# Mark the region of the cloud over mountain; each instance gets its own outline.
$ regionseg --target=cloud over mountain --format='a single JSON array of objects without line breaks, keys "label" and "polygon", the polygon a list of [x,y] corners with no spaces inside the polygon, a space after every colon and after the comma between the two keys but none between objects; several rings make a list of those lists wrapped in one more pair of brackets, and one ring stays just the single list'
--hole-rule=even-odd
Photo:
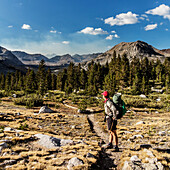
[{"label": "cloud over mountain", "polygon": [[137,14],[133,14],[132,12],[128,12],[126,13],[122,13],[118,15],[117,14],[115,18],[111,17],[108,18],[104,20],[105,24],[110,24],[112,26],[117,25],[121,26],[122,25],[130,24],[134,24],[138,22]]},{"label": "cloud over mountain", "polygon": [[78,32],[79,33],[87,34],[94,35],[104,34],[108,34],[108,32],[103,30],[102,28],[96,28],[90,27],[86,27],[86,28]]},{"label": "cloud over mountain", "polygon": [[144,28],[146,30],[144,31],[152,30],[157,28],[157,24],[152,24],[148,25]]}]

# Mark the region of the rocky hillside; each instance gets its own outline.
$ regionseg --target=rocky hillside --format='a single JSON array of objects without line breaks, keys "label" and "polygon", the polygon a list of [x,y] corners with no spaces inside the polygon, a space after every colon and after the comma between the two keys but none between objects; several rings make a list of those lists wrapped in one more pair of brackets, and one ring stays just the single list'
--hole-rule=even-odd
[{"label": "rocky hillside", "polygon": [[48,65],[54,65],[52,64],[57,65],[63,65],[71,63],[69,62],[74,62],[74,60],[72,56],[68,54],[60,56],[56,56],[48,60]]},{"label": "rocky hillside", "polygon": [[[141,41],[138,41],[134,42],[122,42],[116,45],[112,48],[104,53],[100,55],[95,59],[94,58],[94,62],[100,62],[101,64],[105,64],[107,61],[110,62],[114,52],[115,51],[117,55],[123,56],[121,55],[126,54],[129,59],[133,58],[135,56],[140,58],[147,57],[150,59],[156,59],[158,58],[163,61],[165,58],[166,57],[170,57],[170,53],[166,52],[169,50],[159,50],[150,45],[145,42]],[[89,62],[85,63],[88,64],[88,63]]]},{"label": "rocky hillside", "polygon": [[38,65],[41,60],[43,59],[44,61],[48,61],[48,58],[41,54],[29,54],[25,52],[19,51],[13,51],[12,53],[21,61],[25,64],[28,65],[32,64],[33,65]]},{"label": "rocky hillside", "polygon": [[170,49],[165,49],[161,50],[163,53],[165,53],[170,54]]},{"label": "rocky hillside", "polygon": [[25,67],[23,63],[13,54],[12,53],[12,52],[0,46],[0,72],[2,72],[6,74],[8,72],[12,72],[16,70],[25,71]]}]

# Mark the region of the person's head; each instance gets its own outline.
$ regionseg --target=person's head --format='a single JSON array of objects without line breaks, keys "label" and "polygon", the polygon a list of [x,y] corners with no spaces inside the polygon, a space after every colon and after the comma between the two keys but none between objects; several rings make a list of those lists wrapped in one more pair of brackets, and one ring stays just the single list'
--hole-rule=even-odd
[{"label": "person's head", "polygon": [[104,91],[102,94],[104,99],[110,98],[109,97],[109,95],[108,91]]}]

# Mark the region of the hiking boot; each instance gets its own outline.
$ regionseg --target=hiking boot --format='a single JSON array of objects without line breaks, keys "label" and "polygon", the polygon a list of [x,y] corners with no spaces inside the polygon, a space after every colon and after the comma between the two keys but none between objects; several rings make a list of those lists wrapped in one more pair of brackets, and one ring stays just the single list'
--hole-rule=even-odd
[{"label": "hiking boot", "polygon": [[115,149],[116,152],[120,151],[119,150],[118,146],[116,144],[115,146],[114,144],[113,149]]},{"label": "hiking boot", "polygon": [[106,149],[112,149],[113,147],[112,143],[108,143],[105,148]]}]

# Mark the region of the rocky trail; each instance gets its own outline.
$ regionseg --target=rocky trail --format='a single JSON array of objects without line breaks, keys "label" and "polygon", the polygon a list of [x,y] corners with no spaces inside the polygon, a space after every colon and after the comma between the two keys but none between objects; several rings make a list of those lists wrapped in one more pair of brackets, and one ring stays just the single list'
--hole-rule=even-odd
[{"label": "rocky trail", "polygon": [[[97,163],[97,169],[103,170],[103,169],[107,170],[108,169],[116,169],[117,165],[119,162],[122,150],[121,147],[119,151],[120,152],[115,152],[115,150],[113,149],[107,149],[107,150],[103,148],[102,148],[98,162]],[[108,143],[109,134],[103,131],[101,127],[98,124],[97,120],[95,120],[95,118],[94,114],[89,114],[91,115],[88,115],[89,122],[92,128],[101,139],[101,147],[102,147],[102,143]]]}]

